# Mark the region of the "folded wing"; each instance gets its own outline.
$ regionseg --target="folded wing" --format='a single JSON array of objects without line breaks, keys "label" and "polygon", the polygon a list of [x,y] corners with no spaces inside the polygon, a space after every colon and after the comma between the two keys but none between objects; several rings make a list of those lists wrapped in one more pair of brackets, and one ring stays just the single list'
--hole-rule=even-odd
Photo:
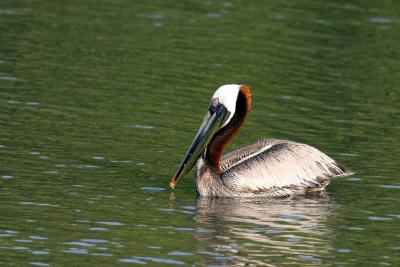
[{"label": "folded wing", "polygon": [[302,194],[307,191],[322,190],[329,182],[332,179],[350,175],[342,165],[323,153],[317,149],[308,145],[284,140],[272,139],[264,139],[242,149],[231,152],[222,158],[221,165],[225,169],[221,177],[223,184],[230,189],[239,192],[256,194],[266,192],[276,192],[277,195]]}]

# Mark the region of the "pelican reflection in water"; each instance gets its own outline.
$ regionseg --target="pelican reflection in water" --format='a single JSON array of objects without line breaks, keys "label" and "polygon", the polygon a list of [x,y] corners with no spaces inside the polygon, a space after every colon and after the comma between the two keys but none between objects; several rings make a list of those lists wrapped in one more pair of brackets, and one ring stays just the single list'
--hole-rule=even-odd
[{"label": "pelican reflection in water", "polygon": [[233,266],[280,266],[290,261],[290,265],[299,266],[321,264],[321,260],[332,247],[331,239],[326,237],[334,230],[329,225],[330,218],[340,211],[340,205],[331,200],[327,194],[319,194],[304,197],[279,199],[229,198],[217,198],[201,197],[197,199],[197,207],[196,214],[193,218],[199,225],[199,231],[196,232],[195,239],[201,241],[203,250],[207,252],[209,264]]},{"label": "pelican reflection in water", "polygon": [[200,128],[170,184],[173,189],[179,179],[187,174],[197,162],[196,183],[198,192],[201,196],[220,197],[274,197],[296,195],[302,195],[308,192],[323,190],[329,183],[333,179],[346,176],[351,174],[339,163],[315,148],[308,145],[289,141],[269,138],[260,140],[239,149],[223,155],[223,151],[231,140],[237,133],[245,121],[251,108],[252,97],[250,87],[246,85],[238,85],[232,84],[221,86],[213,95],[208,111]]}]

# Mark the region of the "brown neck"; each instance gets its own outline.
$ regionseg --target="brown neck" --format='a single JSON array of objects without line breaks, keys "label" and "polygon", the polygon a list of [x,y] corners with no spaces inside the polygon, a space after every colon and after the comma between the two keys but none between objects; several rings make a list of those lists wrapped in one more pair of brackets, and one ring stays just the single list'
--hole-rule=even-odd
[{"label": "brown neck", "polygon": [[246,119],[249,112],[251,108],[251,91],[249,85],[244,85],[240,88],[237,100],[235,113],[229,123],[220,130],[213,138],[207,147],[206,156],[207,160],[218,174],[222,172],[220,164],[220,160],[223,152],[233,138],[237,133],[243,124]]}]

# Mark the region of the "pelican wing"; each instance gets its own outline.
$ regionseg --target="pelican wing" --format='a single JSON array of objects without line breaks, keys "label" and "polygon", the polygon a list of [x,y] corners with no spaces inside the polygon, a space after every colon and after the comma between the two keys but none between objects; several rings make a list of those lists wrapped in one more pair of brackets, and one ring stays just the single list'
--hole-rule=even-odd
[{"label": "pelican wing", "polygon": [[249,158],[261,153],[275,144],[285,142],[290,142],[288,141],[270,138],[266,139],[259,140],[251,144],[230,152],[226,154],[222,155],[220,164],[223,172],[242,162]]},{"label": "pelican wing", "polygon": [[308,145],[283,140],[271,139],[265,139],[253,144],[248,147],[232,152],[222,159],[222,163],[226,168],[221,177],[223,184],[228,188],[237,192],[248,193],[262,193],[268,191],[275,191],[284,195],[322,189],[328,184],[331,179],[350,175],[342,165],[315,148]]}]

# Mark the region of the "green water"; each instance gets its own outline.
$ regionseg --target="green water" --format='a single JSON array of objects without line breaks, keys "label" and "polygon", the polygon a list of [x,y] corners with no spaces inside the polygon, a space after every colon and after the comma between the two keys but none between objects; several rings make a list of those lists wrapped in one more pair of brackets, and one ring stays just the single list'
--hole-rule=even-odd
[{"label": "green water", "polygon": [[[0,5],[0,266],[94,266],[136,265],[162,266],[181,265],[204,266],[381,266],[400,266],[400,177],[399,173],[400,109],[400,1],[235,1],[97,1],[89,0],[55,1],[1,0]],[[355,176],[331,183],[325,194],[285,200],[254,200],[200,199],[196,195],[192,172],[171,191],[168,184],[201,122],[212,94],[220,85],[228,83],[249,84],[253,87],[253,109],[245,126],[229,149],[237,148],[258,138],[273,137],[304,142],[315,146],[356,172]]]}]

